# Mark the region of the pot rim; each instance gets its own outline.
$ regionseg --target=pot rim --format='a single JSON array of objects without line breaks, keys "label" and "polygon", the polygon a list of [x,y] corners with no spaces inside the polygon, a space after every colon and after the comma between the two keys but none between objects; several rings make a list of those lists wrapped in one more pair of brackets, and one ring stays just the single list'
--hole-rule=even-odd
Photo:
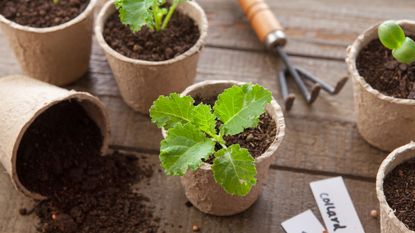
[{"label": "pot rim", "polygon": [[[279,147],[285,135],[285,122],[283,112],[276,100],[272,96],[272,102],[267,106],[271,106],[273,110],[274,109],[276,117],[277,118],[273,119],[276,123],[277,129],[278,131],[272,143],[264,153],[260,156],[255,159],[255,163],[258,164],[272,156]],[[207,80],[192,85],[186,88],[180,95],[183,96],[187,95],[190,92],[201,87],[209,85],[224,84],[242,85],[248,83],[234,80]],[[202,163],[202,166],[197,169],[205,170],[211,170],[211,164],[206,163]],[[163,127],[162,134],[164,138],[167,136],[167,132]]]},{"label": "pot rim", "polygon": [[[107,19],[116,10],[114,4],[114,0],[110,0],[102,7],[97,17],[96,23],[94,29],[95,35],[99,45],[103,48],[105,52],[116,58],[125,62],[142,65],[150,65],[154,66],[161,65],[168,65],[185,59],[200,51],[204,44],[207,34],[208,22],[207,17],[200,5],[193,1],[189,2],[185,2],[181,4],[193,8],[200,14],[202,22],[198,23],[193,19],[197,23],[200,32],[200,36],[197,42],[189,49],[180,55],[168,60],[162,61],[149,61],[137,59],[130,58],[121,54],[109,46],[105,40],[102,33]],[[109,13],[108,12],[108,16],[106,16],[108,11],[113,11]],[[179,10],[180,5],[177,10]]]},{"label": "pot rim", "polygon": [[84,92],[77,92],[73,90],[63,97],[55,99],[54,101],[46,104],[33,115],[32,120],[26,122],[18,136],[15,142],[13,147],[12,166],[12,178],[16,183],[16,187],[21,190],[23,194],[36,200],[42,200],[46,199],[46,197],[36,192],[32,191],[28,189],[21,183],[17,173],[17,167],[16,169],[18,151],[21,141],[27,130],[32,124],[34,120],[38,118],[39,116],[50,108],[64,101],[76,101],[80,103],[84,101],[96,106],[99,111],[102,118],[103,127],[99,126],[99,123],[92,119],[102,131],[102,138],[103,136],[101,152],[105,153],[107,149],[109,141],[109,132],[108,115],[103,104],[97,97],[93,96],[88,93]]},{"label": "pot rim", "polygon": [[[399,228],[401,232],[415,232],[408,229],[405,224],[398,219],[395,214],[393,209],[392,209],[387,202],[386,197],[384,193],[384,185],[383,187],[385,177],[387,176],[386,171],[402,153],[413,151],[415,154],[415,142],[410,143],[396,149],[390,153],[382,163],[379,168],[376,178],[376,187],[377,197],[381,207],[386,207],[387,214],[389,218],[396,220],[395,223]],[[400,164],[397,164],[390,170],[393,170],[397,166]],[[402,161],[401,164],[409,159]],[[415,159],[415,156],[411,157]]]},{"label": "pot rim", "polygon": [[37,33],[41,34],[59,31],[67,28],[83,21],[94,11],[95,7],[97,4],[98,0],[90,0],[90,1],[87,7],[79,15],[72,19],[62,24],[57,25],[49,27],[41,28],[34,27],[22,25],[15,22],[6,18],[2,15],[0,13],[0,23],[2,23],[8,26],[17,30],[28,32]]},{"label": "pot rim", "polygon": [[[380,23],[372,26],[365,31],[356,38],[352,45],[348,46],[347,50],[346,61],[348,71],[352,78],[361,86],[368,92],[377,98],[391,103],[406,105],[415,105],[415,100],[398,98],[393,97],[386,95],[375,89],[369,84],[366,81],[359,73],[357,69],[356,62],[357,58],[360,53],[361,49],[368,43],[374,39],[371,38],[378,38],[377,34],[377,30]],[[403,26],[408,25],[415,26],[415,21],[407,20],[396,20],[397,23]]]}]

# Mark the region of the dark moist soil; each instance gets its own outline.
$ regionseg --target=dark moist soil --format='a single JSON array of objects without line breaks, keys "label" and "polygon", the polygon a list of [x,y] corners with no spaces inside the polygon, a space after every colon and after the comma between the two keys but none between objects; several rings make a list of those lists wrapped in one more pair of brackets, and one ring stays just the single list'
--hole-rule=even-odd
[{"label": "dark moist soil", "polygon": [[133,233],[138,232],[150,233],[157,232],[159,225],[159,219],[153,216],[153,207],[150,206],[148,198],[134,191],[132,185],[143,179],[152,175],[152,171],[139,166],[137,157],[116,152],[106,156],[100,156],[102,137],[100,130],[88,116],[84,109],[77,102],[64,102],[53,107],[39,116],[26,132],[18,151],[17,170],[20,180],[28,189],[45,195],[48,199],[37,203],[33,210],[22,209],[18,212],[24,215],[34,212],[39,218],[38,232],[47,233]]},{"label": "dark moist soil", "polygon": [[391,208],[395,210],[395,214],[399,220],[403,222],[410,230],[415,230],[415,163],[415,159],[412,159],[398,166],[390,173],[386,177],[384,181],[384,192],[388,203]]},{"label": "dark moist soil", "polygon": [[357,68],[361,76],[375,89],[386,95],[397,98],[410,99],[415,99],[415,63],[408,65],[400,63],[392,56],[392,52],[383,46],[378,39],[376,39],[369,43],[360,53],[357,59]]},{"label": "dark moist soil", "polygon": [[[265,113],[260,116],[260,120],[258,126],[255,128],[248,128],[243,132],[239,134],[231,136],[225,136],[224,138],[227,146],[234,144],[239,144],[243,148],[247,149],[254,158],[261,156],[269,147],[275,139],[277,131],[276,123],[268,113]],[[213,106],[216,101],[216,97],[209,98],[205,98],[195,97],[195,105],[202,103],[208,104]],[[213,163],[213,157],[204,162]],[[219,129],[221,122],[217,121],[217,127]],[[218,145],[216,149],[221,149]]]},{"label": "dark moist soil", "polygon": [[75,18],[83,12],[89,4],[89,0],[60,0],[59,4],[54,5],[53,0],[0,0],[0,14],[6,18],[19,24],[22,25],[40,28],[50,27],[62,24]]},{"label": "dark moist soil", "polygon": [[109,17],[105,25],[103,36],[110,47],[123,55],[134,59],[152,61],[162,61],[171,59],[189,50],[198,41],[200,34],[198,27],[192,19],[176,10],[171,19],[168,26],[165,30],[158,32],[149,30],[147,27],[143,27],[142,30],[134,34],[128,27],[120,23],[118,12]]}]

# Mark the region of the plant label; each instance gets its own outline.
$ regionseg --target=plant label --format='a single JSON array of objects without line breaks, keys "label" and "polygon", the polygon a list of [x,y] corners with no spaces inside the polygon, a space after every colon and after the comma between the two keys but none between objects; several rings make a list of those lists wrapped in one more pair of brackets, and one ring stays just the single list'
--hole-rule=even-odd
[{"label": "plant label", "polygon": [[364,233],[364,230],[355,209],[342,177],[336,177],[310,183],[312,191],[326,226],[329,233]]},{"label": "plant label", "polygon": [[294,217],[283,222],[281,225],[287,233],[322,233],[325,229],[310,209]]}]

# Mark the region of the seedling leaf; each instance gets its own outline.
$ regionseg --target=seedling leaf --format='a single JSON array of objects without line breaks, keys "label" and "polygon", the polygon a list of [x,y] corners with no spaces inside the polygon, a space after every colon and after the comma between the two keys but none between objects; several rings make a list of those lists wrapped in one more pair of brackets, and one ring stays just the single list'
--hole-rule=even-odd
[{"label": "seedling leaf", "polygon": [[214,114],[213,115],[212,110],[210,106],[205,104],[199,104],[199,105],[195,107],[192,113],[192,122],[200,129],[210,135],[216,135],[217,133],[215,127],[216,129],[216,118]]},{"label": "seedling leaf", "polygon": [[393,21],[386,21],[379,26],[378,31],[378,35],[381,42],[386,48],[393,49],[395,49],[400,48],[405,39],[405,34],[403,30],[398,24]]},{"label": "seedling leaf", "polygon": [[184,124],[186,125],[178,124],[169,130],[166,138],[161,142],[160,157],[162,167],[167,175],[178,176],[182,176],[190,169],[195,170],[199,168],[203,162],[202,159],[208,159],[209,156],[214,153],[215,142],[205,136],[206,135],[190,123]]},{"label": "seedling leaf", "polygon": [[266,104],[271,102],[272,96],[271,92],[258,85],[248,84],[240,86],[234,86],[226,90],[221,94],[219,95],[214,107],[214,112],[222,122],[221,130],[223,131],[224,135],[234,135],[242,132],[247,128],[255,127],[258,124],[260,115],[264,112],[265,106]]},{"label": "seedling leaf", "polygon": [[136,32],[140,30],[144,25],[148,25],[151,29],[153,26],[154,17],[152,13],[151,8],[153,4],[153,0],[116,0],[115,5],[119,11],[120,21],[124,24],[130,27],[131,31]]},{"label": "seedling leaf", "polygon": [[411,38],[407,37],[406,37],[402,45],[398,48],[393,50],[392,53],[395,59],[397,59],[399,62],[409,64],[415,61],[415,43]]},{"label": "seedling leaf", "polygon": [[194,101],[192,97],[188,96],[184,96],[182,97],[175,93],[173,93],[168,96],[160,96],[153,104],[150,110],[150,115],[152,122],[156,124],[160,128],[164,127],[167,130],[173,127],[178,123],[185,124],[191,122],[192,118],[191,114],[195,107],[193,106]]},{"label": "seedling leaf", "polygon": [[256,183],[256,173],[255,160],[246,149],[242,148],[237,144],[231,146],[226,149],[221,149],[215,153],[215,159],[212,168],[213,173],[215,181],[222,186],[227,193],[234,195],[241,196],[245,196],[249,193],[251,189]]}]

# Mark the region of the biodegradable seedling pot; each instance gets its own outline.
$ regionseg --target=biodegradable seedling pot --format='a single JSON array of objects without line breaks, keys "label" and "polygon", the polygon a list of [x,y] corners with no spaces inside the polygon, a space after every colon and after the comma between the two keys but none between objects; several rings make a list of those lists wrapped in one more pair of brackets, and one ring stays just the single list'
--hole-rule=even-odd
[{"label": "biodegradable seedling pot", "polygon": [[173,92],[180,92],[193,83],[195,77],[199,55],[203,47],[207,33],[208,24],[206,15],[201,7],[195,2],[185,2],[179,5],[177,10],[192,18],[199,27],[200,37],[194,46],[184,53],[179,55],[172,59],[157,62],[140,60],[129,58],[119,53],[110,47],[106,42],[102,34],[106,20],[116,11],[113,1],[108,1],[104,6],[98,16],[95,28],[95,32],[99,45],[103,48],[123,98],[126,103],[136,111],[147,114],[152,103],[161,95],[166,95]]},{"label": "biodegradable seedling pot", "polygon": [[[357,38],[353,44],[347,50],[347,54],[346,61],[349,74],[353,81],[355,109],[357,116],[357,126],[360,133],[364,139],[372,145],[382,150],[390,151],[415,139],[415,100],[394,98],[383,94],[371,87],[359,73],[356,66],[356,60],[361,50],[369,43],[373,40],[378,38],[377,32],[379,24],[370,28]],[[415,21],[397,21],[408,34],[415,34]]]},{"label": "biodegradable seedling pot", "polygon": [[[257,182],[248,195],[244,197],[233,196],[225,192],[221,186],[215,182],[210,164],[205,163],[195,172],[191,171],[187,172],[185,176],[181,177],[181,182],[185,190],[185,194],[187,198],[196,208],[205,213],[220,216],[227,216],[236,214],[242,212],[250,207],[258,198],[266,181],[270,165],[276,156],[277,150],[283,139],[285,134],[285,124],[283,114],[281,109],[274,98],[271,103],[266,106],[266,111],[276,121],[277,131],[274,141],[266,151],[260,157],[256,158]],[[187,88],[181,95],[189,95],[193,97],[197,97],[206,98],[216,96],[223,92],[226,89],[234,85],[240,85],[244,83],[234,81],[205,81],[193,85]],[[163,129],[163,136],[166,137],[166,131]]]},{"label": "biodegradable seedling pot", "polygon": [[87,93],[66,90],[23,76],[14,75],[6,77],[0,78],[0,97],[1,101],[0,108],[0,160],[6,170],[10,176],[16,188],[27,196],[37,200],[45,199],[42,195],[32,192],[22,185],[17,174],[16,163],[19,146],[23,136],[29,127],[41,113],[45,112],[51,107],[61,102],[70,100],[79,102],[81,105],[100,129],[103,136],[102,153],[106,152],[109,138],[109,130],[107,118],[107,114],[103,105],[97,98]]},{"label": "biodegradable seedling pot", "polygon": [[413,233],[415,232],[408,229],[396,216],[393,209],[388,205],[384,192],[384,181],[387,175],[391,172],[399,165],[411,159],[415,158],[415,143],[412,142],[408,144],[397,149],[390,153],[380,166],[377,176],[376,183],[376,187],[377,195],[380,205],[380,211],[381,233]]},{"label": "biodegradable seedling pot", "polygon": [[73,82],[82,77],[88,70],[92,43],[93,13],[97,0],[90,0],[89,4],[83,12],[75,18],[63,24],[46,28],[37,28],[20,25],[0,15],[0,26],[7,37],[11,46],[24,73],[33,78],[56,85],[62,86]]}]

